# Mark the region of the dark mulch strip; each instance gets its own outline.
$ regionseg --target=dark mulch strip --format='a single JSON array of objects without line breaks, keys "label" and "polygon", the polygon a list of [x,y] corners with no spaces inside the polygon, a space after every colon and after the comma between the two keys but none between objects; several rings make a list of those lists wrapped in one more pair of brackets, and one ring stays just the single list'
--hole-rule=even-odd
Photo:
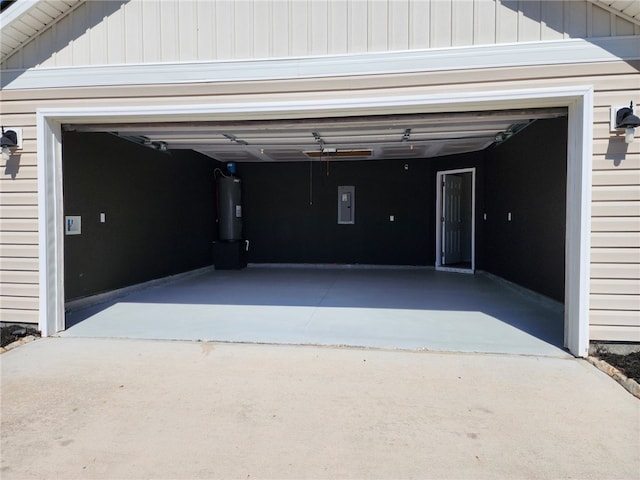
[{"label": "dark mulch strip", "polygon": [[621,371],[626,376],[640,383],[640,352],[633,353],[625,355],[621,355],[605,352],[598,352],[597,357],[602,360]]},{"label": "dark mulch strip", "polygon": [[9,344],[24,337],[29,335],[38,336],[40,335],[39,331],[35,329],[18,325],[8,325],[0,328],[0,347],[4,347]]}]

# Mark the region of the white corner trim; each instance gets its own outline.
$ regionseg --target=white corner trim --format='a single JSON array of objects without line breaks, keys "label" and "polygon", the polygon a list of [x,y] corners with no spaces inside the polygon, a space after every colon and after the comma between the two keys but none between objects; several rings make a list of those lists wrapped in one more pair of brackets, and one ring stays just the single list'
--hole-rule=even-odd
[{"label": "white corner trim", "polygon": [[567,148],[567,194],[565,264],[565,345],[575,356],[588,357],[589,343],[590,266],[591,232],[591,195],[593,136],[593,119],[594,97],[593,87],[584,93],[568,106],[569,118]]},{"label": "white corner trim", "polygon": [[411,51],[245,60],[223,61],[75,66],[2,70],[0,88],[5,89],[20,89],[163,84],[214,83],[223,82],[258,81],[348,76],[379,75],[526,66],[536,66],[640,59],[640,36],[625,36],[587,39],[574,39],[461,47]]}]

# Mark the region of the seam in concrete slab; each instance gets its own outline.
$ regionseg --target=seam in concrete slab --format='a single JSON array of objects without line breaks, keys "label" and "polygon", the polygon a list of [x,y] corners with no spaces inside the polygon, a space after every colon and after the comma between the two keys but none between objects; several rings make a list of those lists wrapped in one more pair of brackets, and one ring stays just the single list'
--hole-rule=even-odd
[{"label": "seam in concrete slab", "polygon": [[445,355],[472,355],[510,357],[524,357],[563,360],[577,360],[568,352],[564,355],[543,355],[530,353],[475,351],[436,350],[424,347],[420,348],[410,348],[375,346],[343,344],[303,343],[284,343],[260,341],[204,340],[196,340],[157,338],[108,337],[84,336],[79,335],[69,336],[54,335],[48,338],[65,339],[78,339],[106,341],[156,342],[173,342],[218,345],[256,346],[314,348],[387,352]]},{"label": "seam in concrete slab", "polygon": [[589,356],[585,359],[601,371],[607,374],[615,380],[634,396],[640,399],[640,385],[633,379],[629,378],[616,368],[604,361],[592,356]]}]

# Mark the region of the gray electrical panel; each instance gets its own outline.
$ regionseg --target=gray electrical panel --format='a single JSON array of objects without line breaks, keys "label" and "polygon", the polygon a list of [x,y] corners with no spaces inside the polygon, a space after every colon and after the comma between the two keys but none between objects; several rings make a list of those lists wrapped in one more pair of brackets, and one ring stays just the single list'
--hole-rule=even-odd
[{"label": "gray electrical panel", "polygon": [[338,186],[338,224],[355,224],[355,186]]}]

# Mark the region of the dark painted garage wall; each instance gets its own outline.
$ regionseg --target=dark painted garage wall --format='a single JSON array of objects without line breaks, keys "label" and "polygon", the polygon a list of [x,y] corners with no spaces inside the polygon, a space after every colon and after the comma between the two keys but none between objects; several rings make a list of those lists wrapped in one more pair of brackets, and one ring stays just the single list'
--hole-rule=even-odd
[{"label": "dark painted garage wall", "polygon": [[[108,134],[66,132],[63,140],[64,215],[82,215],[82,235],[65,237],[65,299],[69,300],[123,287],[212,264],[211,244],[215,237],[215,190],[212,171],[220,164],[192,151],[175,151],[169,155],[136,145]],[[106,213],[106,223],[100,223],[100,212]]]},{"label": "dark painted garage wall", "polygon": [[[446,160],[342,161],[329,163],[329,176],[325,161],[272,164],[244,163],[238,165],[238,174],[243,181],[244,225],[245,236],[251,243],[248,261],[259,263],[328,263],[414,265],[433,265],[435,254],[435,198],[436,166],[441,165],[477,166],[482,163],[482,152]],[[338,186],[355,186],[355,225],[337,224]]]},{"label": "dark painted garage wall", "polygon": [[[250,262],[396,264],[427,264],[430,260],[430,255],[425,245],[430,237],[430,221],[426,206],[430,204],[434,189],[433,183],[425,181],[430,175],[429,161],[352,161],[330,162],[328,175],[325,161],[276,164],[240,164],[238,174],[243,178],[244,222],[245,237],[251,241]],[[338,186],[355,186],[355,224],[337,224]],[[389,221],[392,214],[396,221]]]},{"label": "dark painted garage wall", "polygon": [[[558,300],[564,299],[564,261],[567,119],[538,121],[502,145],[482,152],[430,159],[329,162],[320,161],[285,163],[238,163],[238,176],[243,180],[243,236],[250,241],[249,263],[334,263],[410,265],[434,265],[436,177],[438,171],[476,167],[476,268],[485,270]],[[216,239],[214,169],[222,164],[191,151],[173,151],[171,157],[106,134],[66,132],[63,141],[65,215],[83,215],[82,236],[65,236],[65,297],[69,300],[212,264],[212,241]],[[355,225],[337,224],[338,189],[340,185],[355,186]],[[99,212],[106,212],[106,224],[99,223]],[[512,212],[512,222],[507,221],[507,213]]]},{"label": "dark painted garage wall", "polygon": [[[486,151],[485,178],[485,211],[488,215],[484,226],[483,251],[480,268],[535,291],[560,301],[564,301],[564,274],[566,215],[566,178],[567,122],[565,118],[536,122],[503,144]],[[508,212],[512,213],[512,220],[508,221]]]}]

